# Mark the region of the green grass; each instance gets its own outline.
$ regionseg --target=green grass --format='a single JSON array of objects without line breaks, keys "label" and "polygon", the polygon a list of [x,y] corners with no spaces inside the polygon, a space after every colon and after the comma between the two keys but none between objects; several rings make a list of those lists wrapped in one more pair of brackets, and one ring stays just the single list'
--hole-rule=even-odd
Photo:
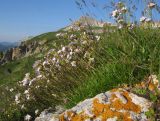
[{"label": "green grass", "polygon": [[1,85],[5,84],[3,85],[13,84],[18,81],[22,80],[24,77],[25,73],[29,72],[33,72],[32,66],[35,60],[39,59],[37,58],[35,58],[31,56],[30,57],[26,57],[12,62],[10,62],[6,64],[1,66],[0,69],[0,85]]},{"label": "green grass", "polygon": [[66,97],[70,101],[65,105],[68,109],[74,106],[79,102],[84,100],[84,99],[93,97],[98,94],[119,86],[121,84],[134,84],[141,81],[143,79],[151,74],[154,74],[159,75],[160,73],[160,50],[159,52],[160,44],[160,30],[158,29],[144,29],[138,28],[136,29],[131,31],[125,30],[117,30],[116,32],[106,35],[105,34],[103,39],[95,51],[96,58],[98,67],[94,70],[92,72],[88,77],[79,87],[72,90],[70,92]]},{"label": "green grass", "polygon": [[0,85],[10,85],[14,84],[18,81],[21,81],[24,77],[25,74],[29,72],[32,73],[33,73],[33,69],[32,66],[35,61],[39,59],[43,59],[44,55],[52,48],[58,48],[60,45],[65,43],[65,40],[60,39],[62,40],[57,39],[55,35],[59,32],[61,32],[63,31],[60,31],[56,32],[50,32],[39,35],[31,39],[26,41],[26,44],[31,44],[29,43],[37,41],[40,42],[44,40],[47,42],[40,46],[42,46],[48,48],[42,53],[40,53],[34,54],[28,57],[26,57],[12,61],[0,66]]},{"label": "green grass", "polygon": [[[36,83],[41,86],[40,90],[35,89],[34,85],[30,88],[35,98],[35,100],[29,102],[26,106],[28,106],[25,112],[34,115],[34,110],[37,109],[43,110],[44,108],[53,107],[60,104],[68,108],[75,106],[78,102],[82,101],[87,98],[90,98],[98,94],[119,86],[124,83],[129,84],[134,84],[140,81],[151,74],[155,74],[159,76],[160,72],[160,50],[159,52],[160,44],[160,29],[150,29],[136,28],[133,30],[128,30],[124,29],[120,30],[113,28],[114,31],[106,33],[101,36],[102,40],[98,44],[92,45],[94,47],[86,47],[85,49],[90,48],[92,55],[95,59],[95,62],[92,68],[87,69],[83,66],[85,62],[81,56],[77,57],[80,63],[77,67],[73,69],[67,66],[63,67],[60,72],[55,74],[55,77],[50,77],[51,82],[45,89],[46,80],[42,80]],[[21,64],[17,67],[16,62],[15,62],[10,65],[6,65],[15,69],[14,73],[18,73],[17,70],[21,70],[23,68],[27,68]],[[57,40],[56,48],[59,48],[61,44],[65,45],[70,41],[63,39],[61,40]],[[17,113],[19,109],[16,108],[16,112],[10,110],[4,115],[11,114],[10,119],[14,119],[12,115]],[[47,35],[43,34],[40,38],[46,38]],[[56,97],[52,96],[51,93],[59,95]],[[51,41],[50,45],[54,44],[52,39],[48,39]],[[18,114],[21,118],[25,115],[23,114]],[[67,99],[67,103],[64,104],[64,99]],[[54,70],[52,67],[49,68]]]}]

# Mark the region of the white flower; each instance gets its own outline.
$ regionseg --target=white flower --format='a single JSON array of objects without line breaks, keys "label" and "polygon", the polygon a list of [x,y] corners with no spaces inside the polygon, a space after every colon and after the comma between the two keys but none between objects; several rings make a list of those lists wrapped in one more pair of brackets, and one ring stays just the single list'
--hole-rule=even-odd
[{"label": "white flower", "polygon": [[98,42],[100,39],[102,38],[99,36],[95,36]]},{"label": "white flower", "polygon": [[68,54],[67,57],[68,60],[71,60],[72,58],[70,54]]},{"label": "white flower", "polygon": [[70,37],[70,39],[74,39],[75,37],[76,36],[72,34]]},{"label": "white flower", "polygon": [[28,114],[24,117],[24,120],[26,121],[30,121],[32,117]]},{"label": "white flower", "polygon": [[57,33],[56,36],[57,37],[61,36],[61,33]]},{"label": "white flower", "polygon": [[43,76],[42,75],[38,75],[37,78],[42,78]]},{"label": "white flower", "polygon": [[124,13],[128,12],[127,11],[127,8],[126,7],[122,7],[121,11]]},{"label": "white flower", "polygon": [[56,61],[56,58],[54,57],[51,59],[54,61]]},{"label": "white flower", "polygon": [[39,85],[34,88],[38,89],[40,86]]},{"label": "white flower", "polygon": [[28,86],[30,77],[29,78],[30,74],[31,73],[27,73],[26,75],[25,73],[25,77],[22,81],[22,85],[24,86]]},{"label": "white flower", "polygon": [[113,12],[112,10],[112,17],[113,17],[117,18],[119,14],[118,10],[114,10]]},{"label": "white flower", "polygon": [[37,115],[39,111],[38,109],[36,110],[35,111],[35,115]]},{"label": "white flower", "polygon": [[84,54],[84,58],[89,58],[90,57],[90,53],[88,51]]},{"label": "white flower", "polygon": [[75,52],[78,53],[81,51],[81,50],[77,48],[76,50],[75,48]]},{"label": "white flower", "polygon": [[24,106],[24,103],[21,107],[21,109],[22,109],[26,108]]},{"label": "white flower", "polygon": [[123,19],[119,19],[118,22],[119,23],[121,24],[125,21]]},{"label": "white flower", "polygon": [[56,53],[60,54],[62,51],[63,50],[60,50]]},{"label": "white flower", "polygon": [[119,25],[118,28],[121,29],[123,28],[123,25]]},{"label": "white flower", "polygon": [[72,61],[71,64],[73,67],[76,67],[76,61]]},{"label": "white flower", "polygon": [[89,62],[93,63],[91,62],[94,62],[94,58],[90,58],[89,61]]},{"label": "white flower", "polygon": [[13,92],[15,90],[12,88],[11,87],[10,92]]},{"label": "white flower", "polygon": [[26,94],[26,99],[29,100],[30,99],[30,95],[28,94]]},{"label": "white flower", "polygon": [[47,62],[49,61],[44,61],[42,65],[44,66],[49,63]]},{"label": "white flower", "polygon": [[62,51],[64,52],[66,48],[64,47],[62,47]]},{"label": "white flower", "polygon": [[16,104],[19,104],[20,102],[19,97],[20,99],[21,94],[19,93],[15,95],[15,100]]},{"label": "white flower", "polygon": [[82,44],[86,45],[87,43],[87,41],[83,41]]},{"label": "white flower", "polygon": [[146,18],[145,22],[151,22],[153,20],[150,18]]},{"label": "white flower", "polygon": [[29,90],[25,90],[24,94],[28,94],[29,92]]},{"label": "white flower", "polygon": [[156,4],[152,2],[151,1],[148,5],[148,7],[152,9],[153,8],[157,5]]},{"label": "white flower", "polygon": [[143,16],[140,18],[140,22],[145,22],[145,21],[147,18]]},{"label": "white flower", "polygon": [[29,82],[29,86],[31,86],[33,82],[37,81],[36,80],[36,78],[34,78]]},{"label": "white flower", "polygon": [[68,54],[73,55],[73,52],[72,51]]}]

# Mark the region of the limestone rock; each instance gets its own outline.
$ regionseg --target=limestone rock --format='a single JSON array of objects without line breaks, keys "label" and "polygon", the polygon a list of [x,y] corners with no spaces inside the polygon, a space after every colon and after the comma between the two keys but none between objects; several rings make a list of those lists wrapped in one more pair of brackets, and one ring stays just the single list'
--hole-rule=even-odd
[{"label": "limestone rock", "polygon": [[53,110],[50,108],[43,111],[40,115],[40,116],[35,119],[35,121],[59,121],[59,117],[58,119],[60,113],[61,114],[63,111],[64,113],[64,108],[61,106],[57,106],[55,107],[56,109],[54,112],[54,114],[53,114]]},{"label": "limestone rock", "polygon": [[[90,99],[86,99],[85,101],[81,102],[76,106],[71,109],[65,111],[64,113],[60,114],[48,114],[45,116],[43,117],[48,117],[48,119],[42,120],[45,121],[91,121],[109,121],[126,120],[131,121],[133,120],[144,121],[148,120],[145,114],[152,106],[152,102],[144,98],[140,97],[121,88],[117,89],[114,89],[110,91],[103,93],[100,94]],[[41,121],[36,119],[35,121]],[[39,116],[42,117],[42,115]]]}]

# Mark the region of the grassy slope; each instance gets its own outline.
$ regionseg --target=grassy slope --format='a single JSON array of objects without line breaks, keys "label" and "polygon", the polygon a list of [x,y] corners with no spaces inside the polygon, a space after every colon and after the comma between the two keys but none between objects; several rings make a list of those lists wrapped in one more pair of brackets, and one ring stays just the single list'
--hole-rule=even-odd
[{"label": "grassy slope", "polygon": [[159,52],[160,44],[160,30],[158,29],[148,29],[144,30],[144,29],[139,28],[132,31],[117,31],[104,36],[104,37],[101,43],[96,51],[97,55],[97,61],[102,64],[91,73],[86,80],[86,81],[77,88],[73,89],[67,97],[69,101],[66,105],[67,108],[70,108],[74,106],[79,102],[84,100],[84,99],[92,97],[98,94],[106,91],[125,83],[128,84],[134,84],[142,80],[147,76],[151,74],[156,74],[159,78],[160,70],[160,50]]},{"label": "grassy slope", "polygon": [[[160,44],[160,29],[144,29],[138,28],[132,31],[124,30],[120,31],[119,29],[114,32],[105,34],[102,37],[102,39],[95,50],[94,54],[96,64],[94,69],[89,72],[91,73],[86,73],[86,78],[82,77],[78,77],[78,80],[81,80],[79,86],[71,89],[66,86],[66,83],[61,84],[56,86],[61,87],[65,87],[64,93],[63,98],[64,94],[68,100],[66,107],[69,108],[77,104],[78,102],[90,97],[92,97],[102,92],[104,92],[114,87],[116,87],[120,84],[126,83],[129,84],[133,84],[141,80],[145,77],[151,74],[155,74],[159,76],[160,72],[160,50],[159,52]],[[39,94],[41,102],[33,102],[35,103],[43,104],[46,108],[57,104],[52,104],[56,102],[47,95],[45,95],[45,90],[41,93],[37,92],[36,94]],[[85,73],[84,70],[80,70],[78,75],[84,75],[80,73]],[[76,72],[72,72],[69,76],[74,76]],[[54,90],[50,90],[49,89],[49,93],[54,92]],[[31,112],[35,111],[29,108]],[[54,85],[50,85],[52,89]],[[67,75],[63,75],[64,78]],[[46,36],[45,34],[41,36]],[[58,47],[60,45],[60,44],[56,46]],[[70,81],[75,81],[74,79]],[[35,106],[37,104],[32,104]],[[64,103],[61,104],[64,105]],[[36,107],[39,108],[41,107]]]},{"label": "grassy slope", "polygon": [[[42,53],[40,54],[35,54],[31,56],[22,58],[8,63],[3,65],[4,66],[0,66],[0,85],[13,84],[18,81],[22,80],[25,74],[26,73],[30,72],[32,73],[33,71],[32,66],[35,61],[39,59],[42,59],[44,55],[47,52],[43,52],[43,55]],[[48,32],[50,33],[46,33],[35,37],[30,40],[27,41],[28,45],[31,42],[36,41],[47,40],[47,42],[45,44],[46,47],[48,47],[48,50],[45,51],[47,51],[51,48],[55,47],[57,45],[53,44],[56,42],[56,36],[55,36],[57,32]]]}]

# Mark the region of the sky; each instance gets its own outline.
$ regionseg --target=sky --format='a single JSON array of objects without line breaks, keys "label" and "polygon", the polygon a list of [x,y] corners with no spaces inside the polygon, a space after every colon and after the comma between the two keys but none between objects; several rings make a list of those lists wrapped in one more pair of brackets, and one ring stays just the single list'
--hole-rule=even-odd
[{"label": "sky", "polygon": [[[75,0],[0,0],[0,42],[3,41],[9,42],[18,41],[22,40],[30,36],[35,36],[46,32],[55,31],[68,25],[72,22],[70,20],[70,17],[73,21],[76,20],[86,12],[79,10],[77,5],[75,4]],[[110,0],[85,0],[88,1],[94,1],[98,3],[96,9],[92,7],[93,8],[86,8],[86,11],[90,14],[94,16],[94,14],[96,18],[101,19],[112,22],[114,20],[110,19],[109,14],[106,14],[106,11],[101,9],[104,5],[109,3],[105,2]],[[136,13],[136,17],[141,17],[140,12]],[[137,5],[142,6],[139,2]]]},{"label": "sky", "polygon": [[29,36],[34,36],[45,32],[54,31],[58,29],[66,26],[70,23],[69,18],[71,18],[74,20],[78,19],[82,14],[80,10],[77,7],[74,1],[75,0],[0,0],[0,41],[18,41]]}]

